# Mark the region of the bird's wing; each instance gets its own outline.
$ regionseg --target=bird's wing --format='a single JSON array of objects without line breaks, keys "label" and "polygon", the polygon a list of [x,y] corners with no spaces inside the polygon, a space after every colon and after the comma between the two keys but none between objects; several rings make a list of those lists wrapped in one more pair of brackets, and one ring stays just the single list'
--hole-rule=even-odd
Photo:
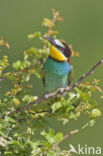
[{"label": "bird's wing", "polygon": [[42,68],[41,75],[42,81],[45,87],[45,72],[44,68]]},{"label": "bird's wing", "polygon": [[72,70],[70,70],[68,78],[68,85],[71,83],[72,79]]}]

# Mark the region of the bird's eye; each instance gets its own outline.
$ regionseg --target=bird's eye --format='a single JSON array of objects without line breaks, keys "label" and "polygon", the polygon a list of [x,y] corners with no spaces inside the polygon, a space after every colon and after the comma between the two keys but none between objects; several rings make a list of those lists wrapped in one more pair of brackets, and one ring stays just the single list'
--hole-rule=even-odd
[{"label": "bird's eye", "polygon": [[60,49],[63,53],[64,49],[64,48],[60,48]]},{"label": "bird's eye", "polygon": [[58,45],[57,44],[57,48],[62,52],[64,52],[64,48]]}]

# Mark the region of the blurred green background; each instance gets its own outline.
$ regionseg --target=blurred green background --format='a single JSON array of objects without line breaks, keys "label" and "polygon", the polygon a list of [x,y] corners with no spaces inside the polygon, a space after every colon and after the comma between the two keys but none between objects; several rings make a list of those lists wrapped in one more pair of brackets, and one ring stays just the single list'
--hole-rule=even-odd
[{"label": "blurred green background", "polygon": [[[59,10],[61,14],[64,18],[64,22],[57,23],[57,28],[60,32],[58,38],[65,39],[68,44],[72,44],[74,50],[80,52],[80,58],[72,58],[72,63],[74,70],[73,82],[77,80],[82,74],[88,71],[91,66],[95,64],[98,60],[102,58],[103,54],[103,0],[55,0],[49,1],[51,0],[0,0],[0,38],[2,37],[9,42],[10,46],[9,50],[5,47],[1,49],[0,54],[0,58],[4,55],[8,55],[11,63],[18,59],[23,60],[23,54],[24,50],[34,45],[34,46],[41,47],[41,42],[37,40],[28,41],[27,35],[33,32],[38,31],[45,31],[45,28],[41,28],[41,22],[44,17],[52,17],[51,10],[53,8]],[[69,145],[70,143],[77,147],[77,144],[92,146],[103,146],[103,116],[98,118],[95,126],[86,129],[77,134],[76,134],[64,141],[61,145],[64,148],[69,149]],[[77,121],[73,120],[63,127],[61,123],[57,122],[54,120],[50,121],[49,126],[55,128],[57,132],[62,131],[66,134],[68,132],[73,129],[80,128],[86,121],[88,117],[82,117]],[[35,78],[33,76],[31,81],[33,85],[32,94],[40,96],[43,92],[43,86],[41,80],[38,80]],[[103,65],[102,65],[96,69],[93,75],[89,76],[86,80],[92,81],[94,78],[102,80],[100,83],[103,87]],[[10,84],[9,85],[7,81],[3,82],[0,88],[0,95],[3,91],[7,90]],[[97,95],[94,96],[99,101],[97,102],[102,104],[102,100],[99,100]],[[102,152],[103,154],[103,147]],[[102,106],[101,109],[102,111]]]}]

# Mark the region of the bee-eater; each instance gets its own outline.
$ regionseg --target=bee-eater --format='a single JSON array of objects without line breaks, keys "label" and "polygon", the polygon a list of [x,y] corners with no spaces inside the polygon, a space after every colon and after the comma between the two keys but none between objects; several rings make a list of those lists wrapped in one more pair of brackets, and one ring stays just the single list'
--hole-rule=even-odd
[{"label": "bee-eater", "polygon": [[69,46],[63,41],[56,39],[50,38],[52,37],[45,36],[45,37],[50,43],[50,52],[48,57],[45,62],[43,66],[42,73],[42,77],[43,83],[45,87],[46,92],[49,93],[47,92],[52,92],[60,88],[64,88],[69,85],[69,82],[70,84],[72,78],[71,77],[71,64],[69,59],[70,59],[71,54],[71,50]]}]

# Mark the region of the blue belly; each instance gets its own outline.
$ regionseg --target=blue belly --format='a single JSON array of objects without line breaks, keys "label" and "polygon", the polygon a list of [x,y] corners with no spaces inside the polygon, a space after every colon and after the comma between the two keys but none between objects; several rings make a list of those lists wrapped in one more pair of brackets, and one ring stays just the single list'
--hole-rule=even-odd
[{"label": "blue belly", "polygon": [[68,79],[69,73],[71,69],[71,68],[68,62],[58,62],[52,59],[48,58],[44,64],[45,76],[45,88],[47,92],[50,92],[54,91],[59,88],[63,88],[67,86],[68,84]]}]

